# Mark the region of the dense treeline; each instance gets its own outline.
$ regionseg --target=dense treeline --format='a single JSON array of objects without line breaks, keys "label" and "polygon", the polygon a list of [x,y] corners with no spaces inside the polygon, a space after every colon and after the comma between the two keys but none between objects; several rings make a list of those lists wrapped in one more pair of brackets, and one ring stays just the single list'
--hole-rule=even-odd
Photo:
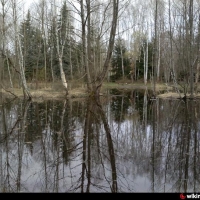
[{"label": "dense treeline", "polygon": [[68,90],[68,81],[73,80],[84,80],[87,84],[88,91],[92,94],[99,94],[103,81],[131,80],[134,81],[141,80],[146,84],[150,82],[155,84],[159,82],[169,83],[173,83],[178,92],[180,85],[185,93],[189,91],[192,97],[197,90],[197,86],[199,78],[199,55],[200,25],[199,21],[200,17],[200,4],[198,0],[170,0],[140,1],[136,0],[132,1],[121,1],[117,0],[109,1],[76,0],[72,1],[40,0],[34,3],[27,9],[22,9],[24,1],[5,0],[0,1],[0,29],[1,33],[0,42],[1,57],[0,58],[0,75],[2,87],[23,87],[25,96],[30,96],[26,82],[41,81],[47,84],[49,82],[53,83],[61,80],[66,91]]}]

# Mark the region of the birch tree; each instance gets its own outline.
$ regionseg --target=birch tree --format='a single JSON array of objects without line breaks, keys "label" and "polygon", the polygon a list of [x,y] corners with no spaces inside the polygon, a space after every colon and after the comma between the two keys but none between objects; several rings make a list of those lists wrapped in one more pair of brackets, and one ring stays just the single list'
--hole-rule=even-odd
[{"label": "birch tree", "polygon": [[15,43],[17,47],[16,48],[18,49],[16,49],[19,65],[19,71],[15,69],[18,73],[20,75],[20,79],[22,84],[22,86],[24,97],[25,98],[31,99],[32,97],[28,88],[25,76],[24,55],[23,57],[23,55],[21,42],[20,35],[19,27],[18,23],[17,10],[17,5],[15,0],[12,0],[13,18],[14,27]]},{"label": "birch tree", "polygon": [[[55,30],[56,44],[57,54],[59,62],[60,74],[62,82],[63,85],[67,95],[68,93],[68,86],[65,74],[63,68],[63,54],[66,41],[67,31],[65,31],[64,37],[63,37],[61,42],[60,40],[58,39],[62,37],[59,37],[59,33],[61,33],[61,31],[59,32],[57,21],[58,21],[57,18],[57,10],[55,0],[54,1],[54,14],[53,14],[55,22]],[[62,20],[61,23],[62,25]]]}]

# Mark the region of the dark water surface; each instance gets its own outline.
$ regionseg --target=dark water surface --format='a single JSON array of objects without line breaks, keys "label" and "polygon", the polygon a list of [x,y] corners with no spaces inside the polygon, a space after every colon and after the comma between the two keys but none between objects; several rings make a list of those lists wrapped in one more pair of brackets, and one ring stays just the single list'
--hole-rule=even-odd
[{"label": "dark water surface", "polygon": [[148,91],[134,91],[121,93],[116,90],[112,90],[109,97],[102,97],[100,101],[88,100],[44,101],[40,102],[8,101],[0,104],[0,192],[116,192],[199,192],[200,184],[200,101],[165,100],[161,99],[151,100]]}]

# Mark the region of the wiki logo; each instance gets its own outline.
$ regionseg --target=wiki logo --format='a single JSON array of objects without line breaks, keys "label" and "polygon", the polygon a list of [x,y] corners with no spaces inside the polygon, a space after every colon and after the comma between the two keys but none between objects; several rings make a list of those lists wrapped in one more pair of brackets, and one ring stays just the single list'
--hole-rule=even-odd
[{"label": "wiki logo", "polygon": [[184,199],[182,200],[186,199],[186,195],[185,197],[184,194],[180,194],[180,199]]},{"label": "wiki logo", "polygon": [[184,195],[182,192],[180,195],[180,199],[184,200],[185,199],[200,199],[200,195],[196,194],[189,194],[191,195],[187,194],[189,195]]}]

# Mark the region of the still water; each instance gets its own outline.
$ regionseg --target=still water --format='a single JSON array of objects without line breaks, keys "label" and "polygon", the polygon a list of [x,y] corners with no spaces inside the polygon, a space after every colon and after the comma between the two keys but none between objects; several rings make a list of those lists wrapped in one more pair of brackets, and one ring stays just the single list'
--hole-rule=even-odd
[{"label": "still water", "polygon": [[37,102],[27,102],[19,100],[12,101],[8,100],[0,104],[0,192],[53,192],[57,193],[66,192],[78,193],[83,192],[182,192],[198,192],[200,187],[200,101],[165,100],[161,99],[151,100],[149,96],[150,92],[136,90],[122,93],[116,90],[111,90],[109,95],[98,100],[66,100],[60,101],[56,100]]}]

